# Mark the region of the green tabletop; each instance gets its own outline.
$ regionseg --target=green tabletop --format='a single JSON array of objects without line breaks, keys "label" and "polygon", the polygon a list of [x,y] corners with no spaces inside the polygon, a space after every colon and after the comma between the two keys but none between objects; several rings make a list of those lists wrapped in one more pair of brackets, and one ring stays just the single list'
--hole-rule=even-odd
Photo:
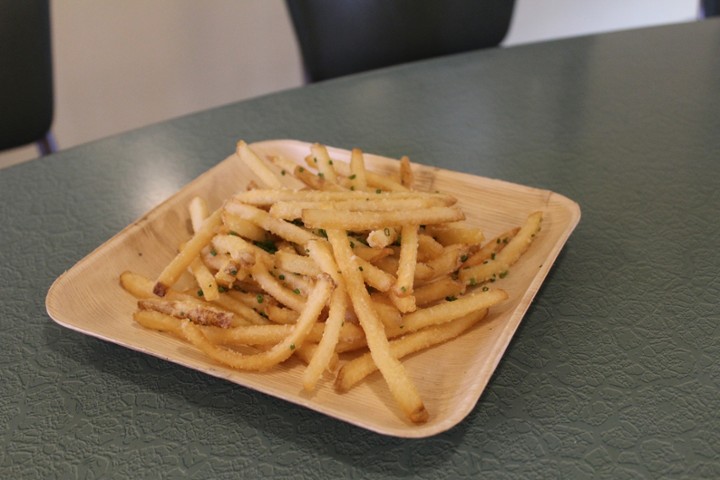
[{"label": "green tabletop", "polygon": [[[74,148],[0,172],[0,478],[449,478],[720,478],[720,188],[720,22],[706,21],[464,54],[321,83],[202,112]],[[45,295],[54,279],[133,220],[231,153],[238,138],[249,142],[277,138],[292,138],[398,157],[407,153],[414,161],[555,191],[580,203],[583,217],[546,280],[477,406],[460,425],[431,438],[410,440],[377,435],[298,406],[56,325],[45,312]]]}]

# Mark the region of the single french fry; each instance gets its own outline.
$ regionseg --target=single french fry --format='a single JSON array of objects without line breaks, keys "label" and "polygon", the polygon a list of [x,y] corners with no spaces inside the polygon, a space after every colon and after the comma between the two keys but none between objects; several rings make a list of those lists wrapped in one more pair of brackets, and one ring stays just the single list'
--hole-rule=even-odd
[{"label": "single french fry", "polygon": [[314,278],[318,275],[311,276],[307,276],[293,273],[280,269],[275,268],[270,272],[282,285],[304,297],[308,295],[314,284]]},{"label": "single french fry", "polygon": [[[123,271],[120,276],[119,279],[121,287],[132,295],[137,299],[150,298],[154,298],[153,289],[154,284],[153,281],[137,273],[130,271]],[[173,291],[168,291],[168,297]]]},{"label": "single french fry", "polygon": [[518,232],[521,227],[516,227],[493,238],[469,256],[462,265],[463,268],[479,265],[490,260],[494,260],[498,252],[503,249]]},{"label": "single french fry", "polygon": [[393,397],[405,415],[414,423],[425,423],[428,418],[428,413],[417,390],[402,364],[392,356],[382,323],[372,307],[370,297],[349,245],[349,240],[346,233],[340,230],[329,230],[327,234],[340,269],[354,310],[365,333],[372,358],[383,376]]},{"label": "single french fry", "polygon": [[484,240],[484,235],[481,229],[456,223],[437,225],[428,225],[425,232],[433,237],[440,243],[446,246],[455,244],[476,245],[480,245]]},{"label": "single french fry", "polygon": [[[275,266],[279,269],[302,275],[312,276],[316,276],[322,271],[318,265],[312,258],[287,251],[279,250],[274,254]],[[308,245],[313,242],[312,240]]]},{"label": "single french fry", "polygon": [[349,173],[348,178],[350,182],[350,190],[364,191],[368,189],[363,151],[357,148],[353,148],[351,151],[351,155],[349,167],[350,172]]},{"label": "single french fry", "polygon": [[455,197],[441,193],[432,193],[413,191],[382,191],[378,194],[376,190],[370,192],[345,190],[341,191],[293,190],[256,189],[237,193],[231,198],[231,202],[240,203],[261,207],[268,207],[278,202],[285,201],[307,201],[329,203],[352,200],[359,201],[393,201],[403,199],[434,199],[444,206],[456,205],[457,201]]},{"label": "single french fry", "polygon": [[201,289],[204,297],[207,301],[213,301],[219,299],[219,294],[218,285],[215,277],[198,256],[190,264],[189,269],[195,278],[199,288]]},{"label": "single french fry", "polygon": [[[208,340],[217,345],[234,346],[264,346],[277,344],[293,331],[294,325],[265,324],[267,325],[257,325],[243,326],[229,329],[211,328],[202,329],[204,334]],[[308,340],[312,335],[312,330],[308,334]]]},{"label": "single french fry", "polygon": [[210,248],[206,247],[201,250],[200,257],[202,262],[211,269],[216,270],[220,270],[226,267],[230,263],[234,263],[234,261],[227,252],[219,252],[210,245]]},{"label": "single french fry", "polygon": [[345,315],[347,308],[347,294],[342,284],[336,287],[331,297],[329,313],[325,325],[323,336],[308,365],[303,374],[303,386],[306,391],[312,391],[315,387],[320,377],[330,364],[340,335],[340,331],[345,319]]},{"label": "single french fry", "polygon": [[[244,325],[231,328],[204,327],[203,332],[209,341],[216,344],[230,346],[242,346],[273,345],[282,341],[287,335],[291,334],[295,327],[294,323],[288,324]],[[349,324],[341,324],[337,333],[338,341],[345,342],[355,342],[364,337],[361,330],[356,326]],[[306,341],[316,343],[320,342],[325,334],[327,323],[316,322],[306,335]],[[178,321],[174,324],[179,328],[181,322],[176,317],[169,317]],[[161,321],[160,327],[164,326]]]},{"label": "single french fry", "polygon": [[251,267],[259,259],[266,261],[271,261],[272,257],[265,251],[241,237],[233,235],[217,235],[212,238],[211,242],[215,250],[210,252],[210,256],[217,256],[218,253],[227,253],[232,260],[245,267]]},{"label": "single french fry", "polygon": [[298,312],[294,310],[270,303],[265,307],[266,315],[271,322],[279,324],[293,324],[297,322]]},{"label": "single french fry", "polygon": [[314,325],[333,290],[333,281],[327,274],[321,274],[315,287],[308,298],[306,306],[301,313],[291,333],[270,349],[256,354],[247,355],[215,345],[207,337],[200,328],[187,320],[182,323],[182,331],[188,341],[198,348],[211,358],[221,363],[237,369],[245,370],[264,371],[284,361],[292,355],[296,349],[300,347]]},{"label": "single french fry", "polygon": [[401,297],[412,295],[413,293],[415,270],[417,262],[418,238],[418,225],[406,225],[402,227],[399,263],[396,282],[393,288],[394,295]]},{"label": "single french fry", "polygon": [[215,233],[215,229],[221,224],[221,210],[216,210],[205,220],[200,228],[186,244],[183,248],[165,268],[161,273],[155,283],[153,291],[158,297],[163,297],[169,288],[171,288],[191,263],[199,254],[202,248],[206,246],[210,241]]},{"label": "single french fry", "polygon": [[508,294],[504,290],[498,289],[491,289],[486,291],[481,291],[477,290],[459,297],[455,300],[451,301],[446,301],[423,309],[419,309],[404,316],[402,322],[404,332],[413,332],[432,325],[441,324],[479,310],[487,309],[500,303],[508,298]]},{"label": "single french fry", "polygon": [[[276,202],[270,207],[269,212],[272,216],[286,220],[293,220],[301,218],[303,209],[318,209],[352,211],[392,211],[412,209],[421,209],[431,207],[448,206],[448,198],[432,196],[412,198],[384,199],[373,198],[338,200],[331,203],[323,201],[309,201],[289,200]],[[391,234],[380,231],[387,236]]]},{"label": "single french fry", "polygon": [[264,229],[273,233],[286,240],[303,246],[308,241],[319,237],[308,231],[296,225],[274,217],[267,212],[250,205],[234,202],[229,202],[225,207],[228,211],[237,215],[258,225]]},{"label": "single french fry", "polygon": [[[215,277],[203,262],[199,256],[190,263],[189,269],[203,293],[204,298],[208,301],[216,300],[219,296],[218,286]],[[192,198],[188,206],[188,209],[193,232],[199,231],[208,215],[208,208],[204,199],[196,196]]]},{"label": "single french fry", "polygon": [[444,249],[443,245],[437,241],[431,236],[425,233],[419,232],[418,237],[418,262],[424,262],[440,256]]},{"label": "single french fry", "polygon": [[421,264],[416,267],[415,281],[418,283],[431,281],[432,280],[451,273],[457,270],[460,266],[464,257],[467,254],[468,246],[460,244],[453,244],[445,248],[441,255]]},{"label": "single french fry", "polygon": [[402,313],[409,313],[415,311],[417,308],[417,306],[414,295],[410,294],[411,295],[400,296],[396,294],[394,290],[391,290],[387,292],[388,297],[392,302],[395,307]]},{"label": "single french fry", "polygon": [[505,277],[508,273],[510,268],[529,247],[538,231],[540,231],[543,214],[539,211],[531,214],[518,232],[499,253],[495,254],[495,259],[485,263],[462,269],[458,273],[460,280],[471,286]]},{"label": "single french fry", "polygon": [[405,187],[412,190],[414,187],[414,176],[409,158],[410,157],[404,156],[400,158],[399,172],[400,180],[400,184]]},{"label": "single french fry", "polygon": [[509,266],[513,265],[529,247],[537,233],[540,231],[543,217],[543,213],[540,210],[529,215],[526,221],[519,231],[499,253],[496,257],[497,261],[505,263]]},{"label": "single french fry", "polygon": [[267,324],[270,322],[258,313],[255,309],[251,307],[229,294],[221,294],[217,300],[214,303],[229,311],[233,312],[241,321],[239,324],[256,325],[262,325]]},{"label": "single french fry", "polygon": [[[350,245],[355,255],[371,263],[375,263],[386,257],[393,255],[394,251],[390,248],[373,248],[363,244],[362,241],[350,239]],[[397,270],[393,268],[392,272],[394,273]]]},{"label": "single french fry", "polygon": [[321,271],[331,276],[337,285],[339,285],[343,283],[342,277],[329,243],[323,240],[311,240],[306,245],[306,249],[309,255],[309,259],[313,261],[317,268]]},{"label": "single french fry", "polygon": [[141,310],[153,310],[182,319],[188,319],[197,324],[204,325],[212,325],[224,328],[228,328],[232,326],[234,322],[232,313],[217,308],[207,303],[202,303],[194,301],[178,301],[159,299],[143,299],[138,301],[138,308]]},{"label": "single french fry", "polygon": [[325,146],[317,143],[311,145],[311,152],[315,165],[319,172],[318,175],[324,178],[331,183],[337,183],[337,176],[333,166],[333,162],[330,158]]},{"label": "single french fry", "polygon": [[[300,347],[295,350],[295,355],[301,360],[308,365],[310,364],[316,353],[319,347],[318,343],[313,343],[309,341],[305,341]],[[335,369],[339,361],[339,357],[336,352],[332,352],[330,357],[328,360],[328,364],[327,369],[330,370]]]},{"label": "single french fry", "polygon": [[428,283],[422,285],[415,288],[414,293],[416,303],[419,307],[423,307],[440,300],[445,299],[452,298],[464,293],[466,287],[464,283],[458,280],[453,279],[450,275],[447,275]]},{"label": "single french fry", "polygon": [[239,236],[252,241],[257,241],[261,242],[267,240],[267,232],[256,224],[248,220],[239,217],[223,209],[222,217],[223,223],[227,230],[228,234]]},{"label": "single french fry", "polygon": [[293,171],[298,165],[297,163],[281,155],[274,155],[269,157],[269,161],[274,165],[279,168],[281,177],[287,177],[291,176]]},{"label": "single french fry", "polygon": [[[227,254],[222,254],[213,256],[210,252],[207,255],[203,255],[203,260],[205,264],[212,268],[216,268],[215,279],[218,285],[227,288],[232,288],[237,281],[245,279],[249,273],[248,269],[243,267],[242,268]],[[209,258],[212,259],[212,263],[205,260]],[[218,263],[214,262],[219,259]],[[217,264],[217,268],[213,266]]]},{"label": "single french fry", "polygon": [[371,263],[358,256],[357,260],[358,268],[362,273],[364,281],[370,286],[381,292],[387,292],[396,282],[396,278],[392,275],[382,270]]},{"label": "single french fry", "polygon": [[[371,261],[374,265],[382,270],[387,273],[394,275],[396,274],[399,266],[399,261],[398,256],[390,254],[373,260]],[[423,266],[423,264],[417,264],[416,269]]]},{"label": "single french fry", "polygon": [[464,214],[458,207],[432,207],[423,209],[400,211],[387,211],[383,212],[369,211],[355,212],[349,215],[334,210],[316,209],[307,209],[302,211],[302,220],[306,226],[311,228],[338,229],[349,231],[359,231],[380,229],[389,226],[400,226],[408,224],[429,224],[460,220],[464,219]]},{"label": "single french fry", "polygon": [[385,228],[371,231],[367,237],[367,242],[370,247],[375,248],[384,248],[393,244],[399,238],[399,229],[395,227],[383,227]]},{"label": "single french fry", "polygon": [[160,312],[149,310],[140,310],[133,313],[133,318],[137,323],[146,328],[162,332],[167,332],[175,335],[180,338],[184,338],[181,328],[182,321],[178,318]]},{"label": "single french fry", "polygon": [[371,295],[372,306],[385,327],[385,332],[388,339],[403,333],[400,328],[402,320],[402,314],[394,304],[387,293],[377,292],[373,292]]},{"label": "single french fry", "polygon": [[236,152],[239,157],[260,179],[266,187],[277,189],[283,189],[284,185],[272,170],[267,165],[263,160],[259,158],[255,152],[247,145],[247,143],[241,140],[237,144]]},{"label": "single french fry", "polygon": [[193,232],[197,232],[202,226],[203,221],[206,219],[209,214],[208,208],[206,203],[204,199],[196,196],[197,197],[193,197],[188,205],[188,209],[192,227]]},{"label": "single french fry", "polygon": [[299,289],[291,290],[287,288],[272,275],[270,273],[264,261],[260,261],[255,263],[252,269],[252,274],[253,278],[265,291],[282,304],[298,312],[302,311],[306,305],[305,298],[300,294],[302,293]]},{"label": "single french fry", "polygon": [[[391,353],[396,358],[400,359],[413,353],[424,350],[457,337],[484,318],[488,310],[480,310],[456,319],[446,324],[431,327],[402,337],[390,342]],[[335,386],[338,391],[345,392],[349,390],[366,377],[378,369],[370,355],[366,353],[343,365],[337,374]]]}]

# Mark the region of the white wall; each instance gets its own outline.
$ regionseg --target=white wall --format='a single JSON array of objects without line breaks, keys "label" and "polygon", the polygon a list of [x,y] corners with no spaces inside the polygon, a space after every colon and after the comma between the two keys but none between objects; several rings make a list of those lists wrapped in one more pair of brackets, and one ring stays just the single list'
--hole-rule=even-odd
[{"label": "white wall", "polygon": [[684,22],[697,19],[699,8],[699,0],[602,0],[598,1],[578,0],[516,0],[516,7],[510,29],[503,44],[507,46],[552,39],[664,24]]},{"label": "white wall", "polygon": [[[301,64],[290,22],[282,0],[125,0],[113,2],[86,0],[53,0],[51,4],[54,51],[56,105],[54,132],[61,149],[173,117],[302,84]],[[695,19],[698,0],[606,0],[591,2],[580,0],[517,0],[513,23],[504,45],[508,46],[548,39]],[[27,160],[37,155],[33,146],[0,154],[0,167]]]}]

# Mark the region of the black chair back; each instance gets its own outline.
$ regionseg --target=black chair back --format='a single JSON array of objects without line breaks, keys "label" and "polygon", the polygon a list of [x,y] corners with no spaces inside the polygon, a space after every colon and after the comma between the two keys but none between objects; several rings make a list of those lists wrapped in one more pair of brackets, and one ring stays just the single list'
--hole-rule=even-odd
[{"label": "black chair back", "polygon": [[[0,0],[0,150],[13,148],[44,140],[52,125],[54,108],[49,4],[48,0]],[[52,144],[45,147],[52,149]]]},{"label": "black chair back", "polygon": [[507,34],[514,7],[514,0],[285,0],[297,36],[307,80],[313,82],[349,74],[432,57],[478,49],[498,46]]}]

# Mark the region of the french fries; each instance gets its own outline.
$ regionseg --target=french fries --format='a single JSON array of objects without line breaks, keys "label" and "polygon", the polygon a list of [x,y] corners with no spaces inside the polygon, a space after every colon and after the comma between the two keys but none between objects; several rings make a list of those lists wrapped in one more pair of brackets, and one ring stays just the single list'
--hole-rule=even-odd
[{"label": "french fries", "polygon": [[494,282],[504,277],[530,246],[541,226],[542,212],[531,213],[524,224],[486,242],[483,230],[467,222],[453,195],[415,190],[414,166],[403,156],[396,175],[383,175],[367,170],[362,150],[353,149],[348,163],[333,159],[324,145],[313,143],[302,166],[284,157],[260,158],[246,142],[239,141],[236,154],[259,179],[211,211],[203,198],[195,197],[188,203],[188,215],[192,228],[178,252],[153,281],[130,271],[120,275],[120,285],[137,299],[136,323],[144,328],[168,334],[188,342],[213,361],[234,369],[264,372],[296,356],[303,364],[302,387],[309,392],[328,384],[342,394],[378,370],[403,417],[414,424],[425,423],[431,414],[402,358],[463,335],[510,296]]}]

